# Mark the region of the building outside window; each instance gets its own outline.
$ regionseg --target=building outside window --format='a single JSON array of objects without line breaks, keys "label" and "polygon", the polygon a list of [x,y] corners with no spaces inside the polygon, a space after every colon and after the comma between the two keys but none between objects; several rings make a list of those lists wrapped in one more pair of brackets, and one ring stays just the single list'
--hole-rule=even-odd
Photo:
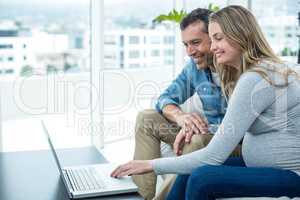
[{"label": "building outside window", "polygon": [[282,57],[282,59],[288,61],[296,63],[297,61],[297,52],[299,48],[298,40],[298,36],[300,32],[298,22],[298,13],[300,9],[299,1],[287,0],[280,0],[275,2],[270,0],[263,1],[255,0],[251,0],[251,9],[258,21],[267,39],[274,50],[276,54]]}]

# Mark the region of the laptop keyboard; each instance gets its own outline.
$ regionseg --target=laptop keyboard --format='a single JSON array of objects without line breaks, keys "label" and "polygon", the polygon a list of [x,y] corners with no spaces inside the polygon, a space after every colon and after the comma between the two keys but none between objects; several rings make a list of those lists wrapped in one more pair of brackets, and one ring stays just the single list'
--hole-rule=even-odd
[{"label": "laptop keyboard", "polygon": [[90,167],[88,168],[68,169],[67,172],[71,181],[74,190],[81,191],[97,190],[106,188],[106,184],[104,182],[99,176],[96,171],[93,167]]}]

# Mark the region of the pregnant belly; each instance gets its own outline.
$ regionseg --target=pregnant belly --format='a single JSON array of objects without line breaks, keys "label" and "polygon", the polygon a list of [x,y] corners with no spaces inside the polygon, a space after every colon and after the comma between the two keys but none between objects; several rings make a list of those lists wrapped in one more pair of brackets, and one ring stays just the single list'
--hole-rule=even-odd
[{"label": "pregnant belly", "polygon": [[242,150],[243,158],[247,166],[252,167],[272,167],[276,164],[277,156],[278,146],[275,145],[278,143],[278,138],[273,138],[275,137],[270,134],[255,135],[250,134],[246,134],[244,138],[243,143]]},{"label": "pregnant belly", "polygon": [[243,158],[245,162],[247,167],[272,167],[291,170],[300,173],[300,139],[297,133],[291,133],[291,134],[275,132],[270,134],[253,135],[249,133],[245,135],[242,148]]}]

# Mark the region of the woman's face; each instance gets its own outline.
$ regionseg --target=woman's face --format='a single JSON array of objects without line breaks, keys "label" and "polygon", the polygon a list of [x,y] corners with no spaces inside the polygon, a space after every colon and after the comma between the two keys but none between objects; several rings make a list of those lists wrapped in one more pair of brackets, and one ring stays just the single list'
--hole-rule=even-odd
[{"label": "woman's face", "polygon": [[218,23],[214,22],[210,23],[209,24],[209,36],[211,40],[211,50],[214,54],[216,58],[216,60],[218,64],[223,64],[239,68],[241,64],[241,56],[242,52],[240,48],[236,45],[232,45],[232,41],[230,44],[228,41],[222,31],[221,28]]}]

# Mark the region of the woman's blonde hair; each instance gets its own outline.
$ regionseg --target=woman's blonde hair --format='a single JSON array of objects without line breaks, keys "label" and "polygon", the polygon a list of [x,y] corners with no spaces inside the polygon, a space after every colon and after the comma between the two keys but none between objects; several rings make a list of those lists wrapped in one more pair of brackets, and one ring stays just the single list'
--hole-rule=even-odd
[{"label": "woman's blonde hair", "polygon": [[[222,90],[226,97],[230,96],[239,78],[244,72],[249,71],[253,71],[257,72],[271,84],[275,85],[268,76],[265,69],[257,66],[263,60],[267,60],[273,63],[284,63],[275,54],[265,38],[255,18],[250,11],[240,6],[228,6],[210,15],[209,22],[214,22],[218,23],[225,36],[229,43],[241,49],[242,53],[241,61],[242,65],[239,69],[220,64],[217,64],[214,56],[214,63],[218,72],[220,76]],[[287,86],[287,79],[289,74],[294,72],[291,70],[287,70],[279,73],[284,74]],[[276,71],[280,71],[271,67],[267,70]]]}]

